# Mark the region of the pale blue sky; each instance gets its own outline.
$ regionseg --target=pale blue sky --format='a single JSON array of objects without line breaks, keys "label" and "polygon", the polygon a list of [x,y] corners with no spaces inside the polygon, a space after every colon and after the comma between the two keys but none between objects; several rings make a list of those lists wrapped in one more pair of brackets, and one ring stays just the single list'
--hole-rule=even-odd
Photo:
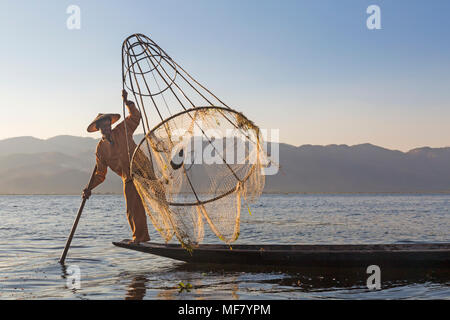
[{"label": "pale blue sky", "polygon": [[[406,150],[422,146],[442,147],[450,145],[450,1],[350,1],[268,1],[254,0],[202,1],[198,0],[162,1],[3,1],[0,12],[0,71],[1,115],[0,138],[28,135],[44,138],[62,134],[99,137],[86,133],[86,127],[98,112],[121,112],[121,44],[126,36],[138,32],[148,35],[162,47],[181,65],[222,99],[264,128],[279,128],[281,141],[293,144],[355,144],[367,142],[393,149]],[[372,4],[380,5],[382,30],[367,30],[366,25],[366,8]],[[81,8],[81,30],[68,30],[66,8],[73,3]]]}]

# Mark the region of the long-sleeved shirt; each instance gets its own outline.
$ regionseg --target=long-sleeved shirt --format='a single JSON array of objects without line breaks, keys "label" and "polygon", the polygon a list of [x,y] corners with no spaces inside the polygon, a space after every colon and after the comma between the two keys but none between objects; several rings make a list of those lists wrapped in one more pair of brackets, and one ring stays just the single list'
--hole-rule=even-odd
[{"label": "long-sleeved shirt", "polygon": [[[136,107],[133,102],[130,101],[126,104],[130,114],[111,131],[111,142],[104,138],[102,138],[99,142],[96,149],[96,159],[97,169],[90,188],[93,189],[105,180],[108,166],[125,181],[131,178],[130,171],[130,164],[127,149],[127,138],[130,156],[132,156],[135,149],[136,145],[133,139],[133,133],[139,124],[141,117],[139,110]],[[127,130],[125,132],[125,121]]]}]

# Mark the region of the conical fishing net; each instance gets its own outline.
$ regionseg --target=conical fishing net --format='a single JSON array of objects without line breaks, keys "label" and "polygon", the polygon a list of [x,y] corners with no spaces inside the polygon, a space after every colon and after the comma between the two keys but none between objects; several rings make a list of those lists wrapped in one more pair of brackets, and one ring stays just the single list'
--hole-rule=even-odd
[{"label": "conical fishing net", "polygon": [[[251,203],[259,197],[264,187],[264,179],[263,168],[267,161],[259,128],[242,114],[230,108],[194,79],[168,56],[160,47],[144,35],[133,35],[125,40],[123,48],[123,84],[134,94],[136,103],[142,115],[142,124],[145,136],[131,157],[131,171],[134,183],[140,195],[146,211],[156,229],[167,242],[174,236],[187,248],[192,248],[202,241],[204,234],[204,226],[208,225],[217,237],[229,244],[239,237],[241,206],[245,203]],[[148,120],[157,117],[161,120],[151,130]],[[148,116],[148,109],[155,109],[154,117]]]}]

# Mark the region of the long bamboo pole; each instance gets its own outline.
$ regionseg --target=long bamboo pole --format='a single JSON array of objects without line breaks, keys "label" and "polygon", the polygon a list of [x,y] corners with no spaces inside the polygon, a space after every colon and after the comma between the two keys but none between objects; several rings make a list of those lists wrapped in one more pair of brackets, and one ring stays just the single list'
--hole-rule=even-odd
[{"label": "long bamboo pole", "polygon": [[[83,199],[74,222],[69,236],[66,243],[64,250],[60,258],[59,263],[64,264],[69,248],[80,218],[86,202],[87,198],[83,197]],[[97,170],[97,166],[95,166],[90,178],[88,186],[89,190],[90,189],[93,181],[93,179]]]}]

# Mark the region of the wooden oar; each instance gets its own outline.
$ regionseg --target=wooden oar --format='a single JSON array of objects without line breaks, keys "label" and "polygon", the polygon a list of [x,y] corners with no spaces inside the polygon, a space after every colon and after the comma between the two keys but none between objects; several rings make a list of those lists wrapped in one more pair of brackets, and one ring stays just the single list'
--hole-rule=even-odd
[{"label": "wooden oar", "polygon": [[[60,258],[59,262],[63,265],[69,248],[80,218],[85,205],[86,199],[84,196],[76,218],[73,224],[70,234],[68,238],[63,252]],[[93,179],[97,170],[97,166],[95,166],[93,171],[89,182],[88,187],[90,190],[93,180]]]}]

